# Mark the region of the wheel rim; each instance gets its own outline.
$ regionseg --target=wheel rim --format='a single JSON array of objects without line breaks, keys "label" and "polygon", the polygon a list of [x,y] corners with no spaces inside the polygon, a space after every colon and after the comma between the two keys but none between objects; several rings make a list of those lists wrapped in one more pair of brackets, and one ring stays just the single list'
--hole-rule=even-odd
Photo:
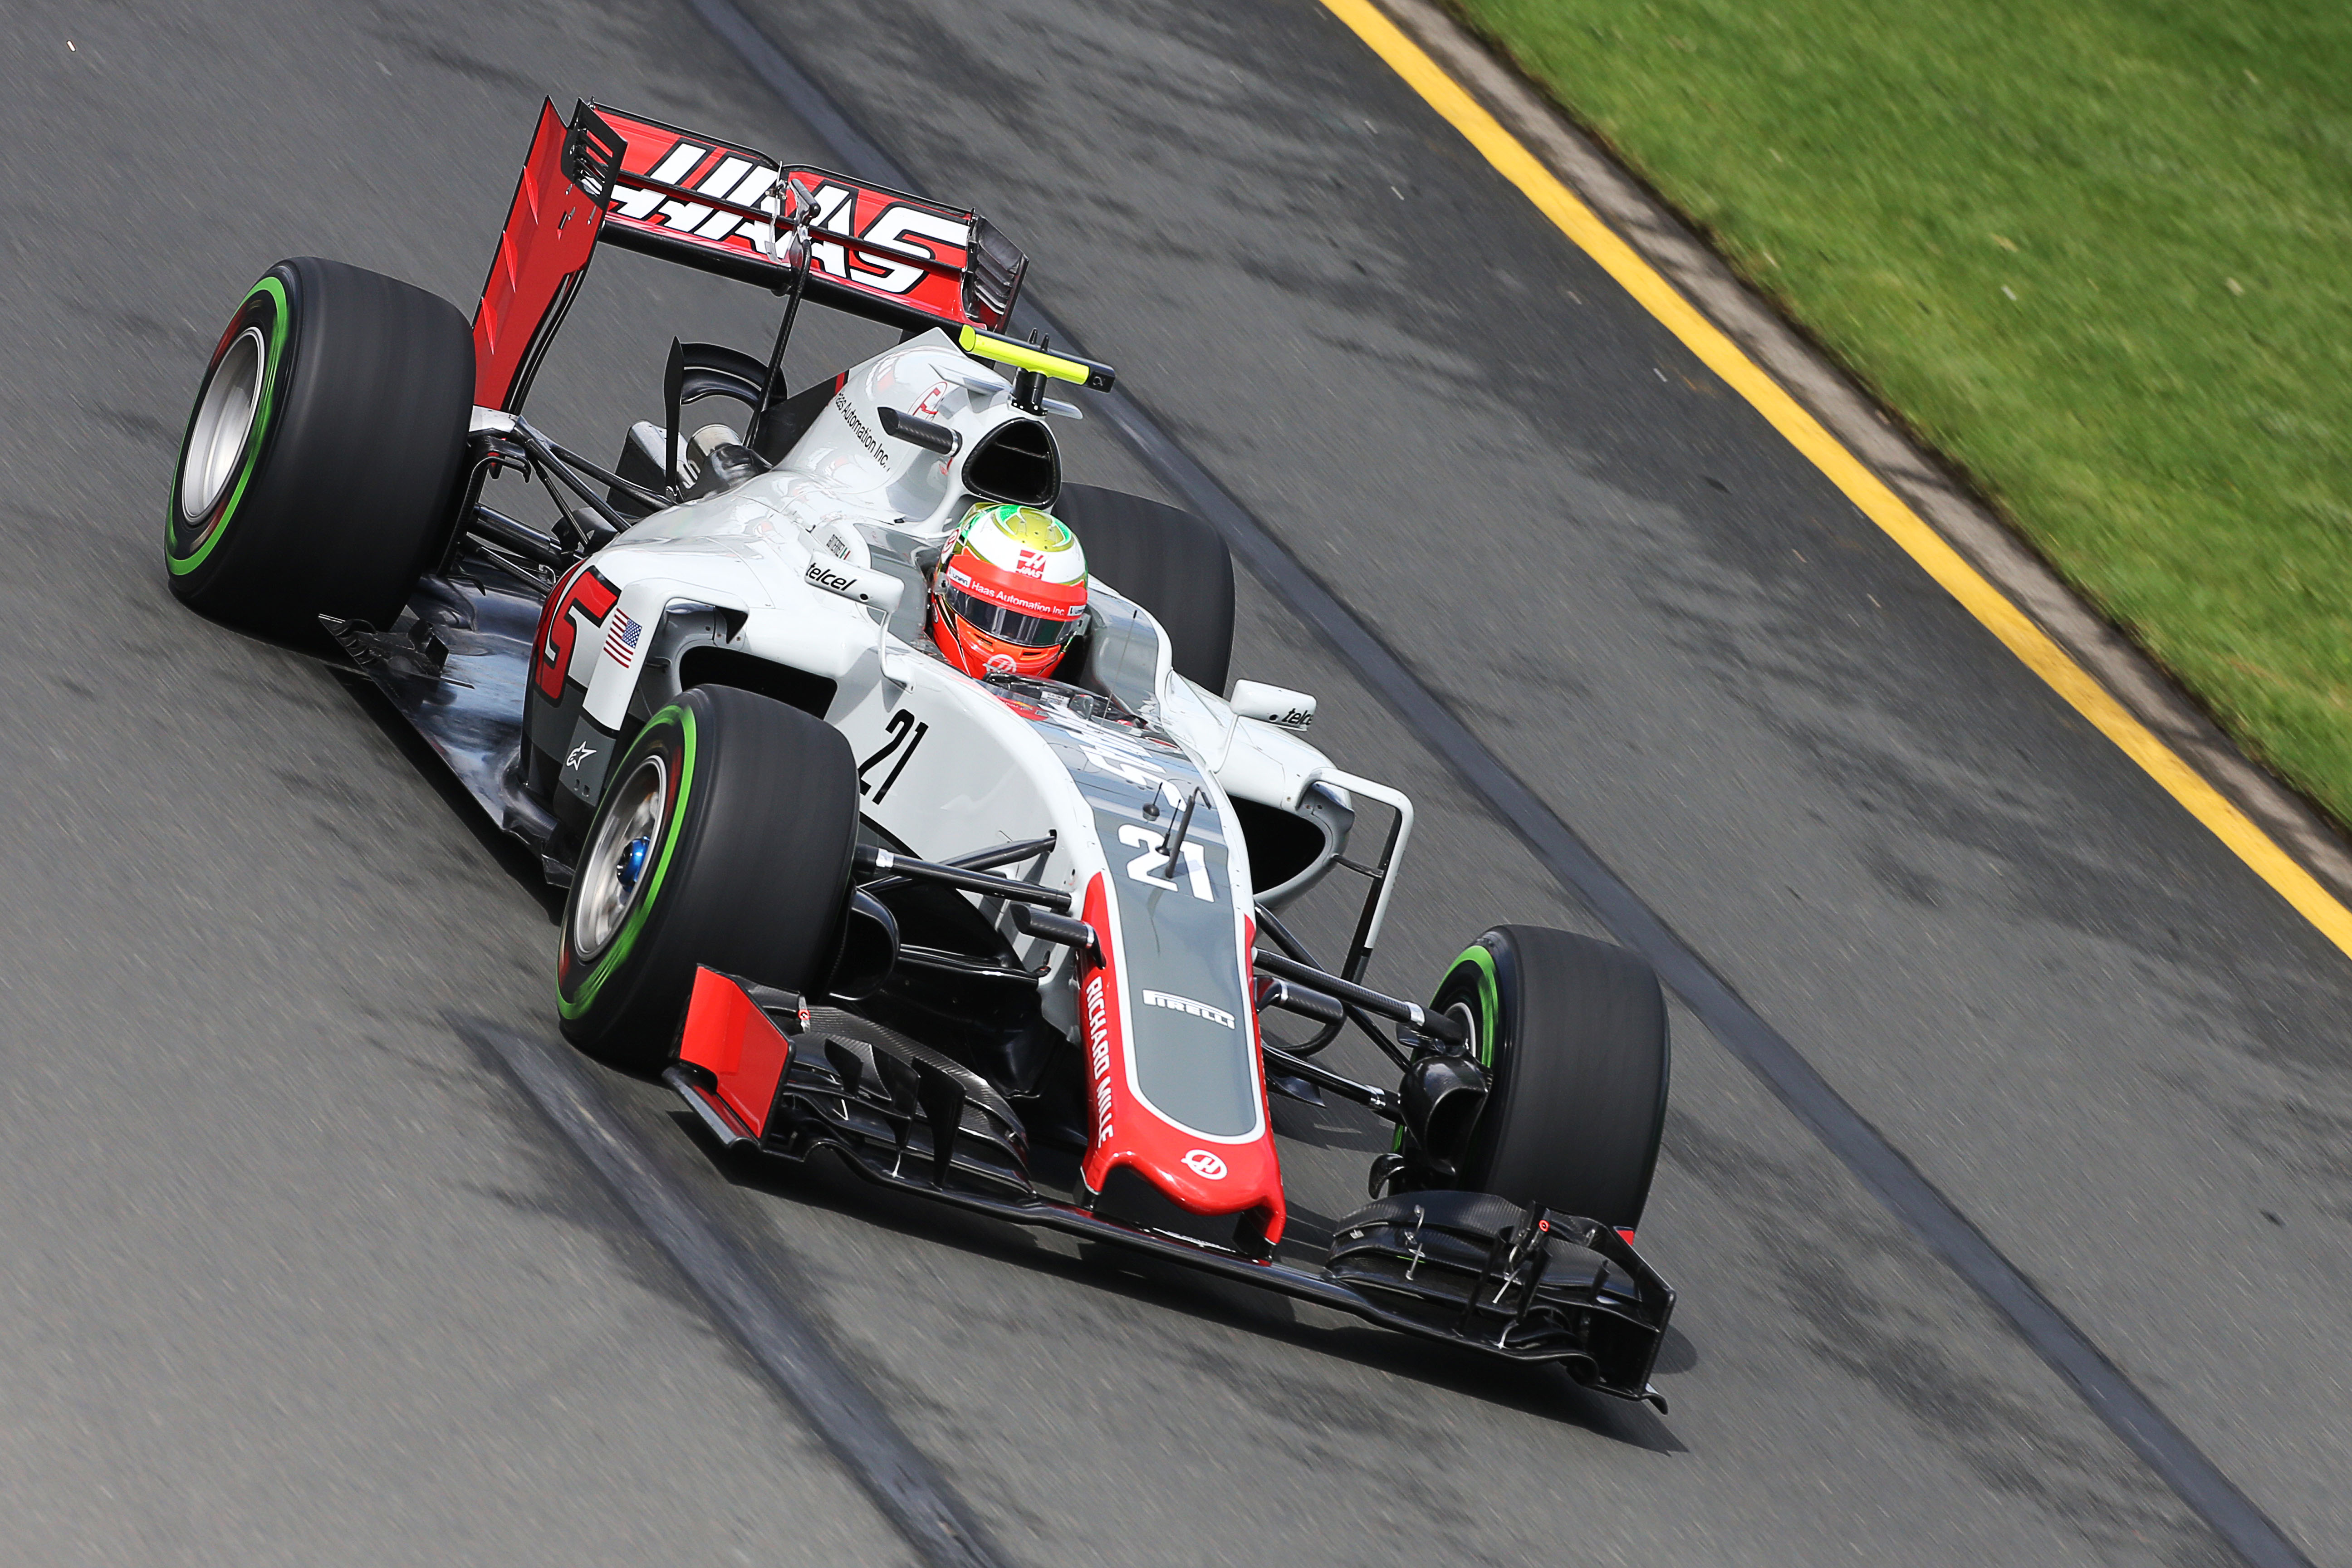
[{"label": "wheel rim", "polygon": [[188,442],[181,475],[182,513],[186,521],[196,522],[209,515],[229,486],[248,444],[259,404],[267,347],[259,327],[247,327],[231,344],[205,389]]},{"label": "wheel rim", "polygon": [[572,934],[574,952],[583,959],[593,959],[613,941],[644,894],[656,836],[661,827],[668,800],[668,781],[665,763],[657,754],[644,758],[616,790],[578,872]]}]

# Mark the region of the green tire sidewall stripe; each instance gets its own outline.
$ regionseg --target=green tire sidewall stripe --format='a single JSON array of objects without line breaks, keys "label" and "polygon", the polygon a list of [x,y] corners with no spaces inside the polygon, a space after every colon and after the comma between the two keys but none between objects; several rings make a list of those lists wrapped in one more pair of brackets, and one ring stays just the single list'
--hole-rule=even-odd
[{"label": "green tire sidewall stripe", "polygon": [[[1481,1068],[1492,1068],[1494,1042],[1499,1025],[1499,984],[1493,952],[1481,942],[1465,949],[1449,967],[1435,994],[1442,998],[1465,964],[1477,970],[1478,1030],[1478,1050]],[[1391,1149],[1402,1152],[1405,1130],[1400,1123],[1392,1137]]]},{"label": "green tire sidewall stripe", "polygon": [[[650,731],[666,719],[676,721],[683,736],[677,782],[665,827],[663,841],[650,881],[619,933],[584,980],[567,995],[559,988],[559,1011],[566,1020],[577,1020],[593,1006],[603,986],[627,958],[658,900],[669,863],[682,833],[696,766],[697,731],[692,710],[681,704],[663,709],[646,727]],[[563,942],[570,943],[571,926],[568,911]],[[625,767],[612,773],[615,780],[627,775]],[[593,824],[588,836],[593,843]]]},{"label": "green tire sidewall stripe", "polygon": [[[179,495],[185,461],[186,437],[175,469],[167,507],[166,552],[169,569],[175,577],[199,569],[228,531],[268,436],[290,315],[288,299],[280,279],[265,275],[249,292],[237,309],[238,319],[257,296],[268,295],[275,302],[266,354],[261,393],[246,449],[235,484],[197,547],[186,556],[176,553],[180,522]],[[209,382],[216,364],[207,372],[206,391]],[[192,410],[190,432],[194,428]]]},{"label": "green tire sidewall stripe", "polygon": [[1475,966],[1478,972],[1477,981],[1479,1011],[1478,1058],[1482,1068],[1492,1068],[1496,1037],[1499,1028],[1499,984],[1494,952],[1482,942],[1470,947],[1458,956],[1448,973],[1448,980],[1465,964]]}]

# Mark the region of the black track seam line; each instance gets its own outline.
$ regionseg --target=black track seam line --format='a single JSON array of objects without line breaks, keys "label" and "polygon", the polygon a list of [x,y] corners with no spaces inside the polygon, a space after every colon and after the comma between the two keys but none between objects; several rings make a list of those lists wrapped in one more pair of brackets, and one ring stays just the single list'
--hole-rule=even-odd
[{"label": "black track seam line", "polygon": [[582,1154],[646,1233],[701,1294],[929,1568],[1000,1568],[1005,1563],[943,1479],[896,1426],[869,1392],[845,1370],[811,1324],[762,1284],[701,1214],[693,1199],[662,1171],[610,1110],[587,1071],[568,1048],[555,1048],[482,1020],[451,1015],[449,1025],[513,1080],[549,1121]]},{"label": "black track seam line", "polygon": [[[2314,1568],[2308,1557],[2027,1276],[1559,818],[1382,639],[1126,393],[1100,395],[1097,405],[1150,470],[1221,532],[1244,564],[1318,634],[1620,942],[1643,955],[1727,1051],[1769,1088],[1894,1215],[1984,1298],[2221,1540],[2254,1568]],[[731,0],[685,2],[854,173],[919,194],[921,186]],[[1045,327],[1060,343],[1078,345],[1043,311],[1024,304],[1015,323]]]}]

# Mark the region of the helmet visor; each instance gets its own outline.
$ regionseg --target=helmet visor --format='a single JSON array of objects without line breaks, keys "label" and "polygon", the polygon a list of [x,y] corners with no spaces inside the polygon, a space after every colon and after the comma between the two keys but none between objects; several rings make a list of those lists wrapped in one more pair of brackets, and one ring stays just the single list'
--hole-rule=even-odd
[{"label": "helmet visor", "polygon": [[1061,619],[1025,614],[973,596],[945,579],[940,584],[940,599],[953,616],[978,632],[1018,647],[1039,648],[1057,647],[1066,642],[1078,627],[1078,617]]}]

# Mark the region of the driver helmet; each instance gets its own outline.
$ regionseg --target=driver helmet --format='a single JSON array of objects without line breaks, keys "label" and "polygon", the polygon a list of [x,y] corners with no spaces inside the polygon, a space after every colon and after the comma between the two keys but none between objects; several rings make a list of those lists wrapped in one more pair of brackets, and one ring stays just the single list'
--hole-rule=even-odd
[{"label": "driver helmet", "polygon": [[1087,602],[1087,576],[1083,549],[1067,526],[1040,508],[979,502],[969,510],[939,563],[933,581],[931,637],[949,661],[975,679],[995,673],[1050,677],[1082,618]]}]

